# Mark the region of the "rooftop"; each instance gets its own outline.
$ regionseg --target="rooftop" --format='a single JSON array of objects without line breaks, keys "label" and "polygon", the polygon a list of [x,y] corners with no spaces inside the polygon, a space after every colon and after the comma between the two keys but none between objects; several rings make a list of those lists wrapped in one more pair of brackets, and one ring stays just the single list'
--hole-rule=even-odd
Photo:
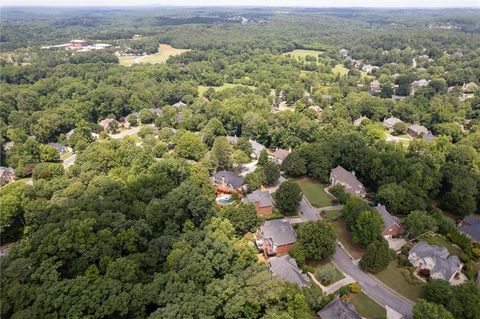
[{"label": "rooftop", "polygon": [[400,219],[399,221],[398,217],[391,215],[387,210],[385,205],[380,205],[379,203],[376,208],[377,210],[380,214],[384,223],[384,230],[395,224],[400,224]]},{"label": "rooftop", "polygon": [[241,187],[244,183],[244,178],[236,173],[231,171],[218,171],[214,176],[215,183],[221,185],[223,184],[228,185],[236,189]]},{"label": "rooftop", "polygon": [[275,220],[265,221],[261,227],[260,225],[260,230],[263,237],[272,239],[273,243],[277,245],[282,245],[291,244],[296,242],[296,238],[295,233],[290,223],[284,221],[280,219]]},{"label": "rooftop", "polygon": [[322,319],[362,319],[362,317],[358,314],[354,305],[347,303],[343,301],[337,297],[316,314]]},{"label": "rooftop", "polygon": [[364,187],[363,185],[356,177],[352,172],[345,170],[342,166],[338,166],[332,170],[330,174],[332,178],[333,177],[339,182],[345,186],[345,191],[349,193],[355,194],[358,193],[360,194],[365,193]]},{"label": "rooftop", "polygon": [[271,192],[266,191],[256,190],[250,194],[247,195],[244,199],[245,202],[256,203],[257,203],[259,207],[268,207],[273,205],[272,197],[270,193]]},{"label": "rooftop", "polygon": [[469,215],[464,218],[459,228],[460,231],[468,235],[472,240],[476,241],[480,241],[480,216],[476,215]]},{"label": "rooftop", "polygon": [[283,255],[285,256],[270,258],[269,261],[269,267],[273,275],[291,283],[293,283],[302,286],[310,286],[310,281],[306,275],[301,272],[297,265],[296,261],[288,255]]}]

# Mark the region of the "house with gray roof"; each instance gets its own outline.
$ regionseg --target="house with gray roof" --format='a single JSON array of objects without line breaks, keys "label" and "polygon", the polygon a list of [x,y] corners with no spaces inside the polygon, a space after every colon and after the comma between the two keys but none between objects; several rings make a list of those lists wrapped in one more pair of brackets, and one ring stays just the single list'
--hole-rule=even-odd
[{"label": "house with gray roof", "polygon": [[435,138],[435,137],[431,132],[427,132],[429,133],[422,135],[422,140],[426,141],[427,142],[433,141]]},{"label": "house with gray roof", "polygon": [[217,187],[222,189],[224,191],[232,192],[237,190],[241,188],[244,184],[244,178],[236,173],[231,171],[219,171],[213,176],[214,183]]},{"label": "house with gray roof", "polygon": [[261,152],[267,148],[263,145],[254,140],[250,139],[249,140],[249,141],[252,147],[252,152],[251,157],[253,158],[257,158],[259,157]]},{"label": "house with gray roof", "polygon": [[459,231],[470,237],[472,241],[479,242],[480,242],[480,216],[478,215],[469,215],[464,218],[458,227]]},{"label": "house with gray roof", "polygon": [[362,319],[362,317],[358,314],[354,305],[347,303],[340,299],[341,298],[337,297],[316,314],[322,319]]},{"label": "house with gray roof", "polygon": [[163,110],[159,108],[150,108],[148,109],[150,113],[156,116],[162,116],[163,114]]},{"label": "house with gray roof", "polygon": [[463,267],[463,263],[461,263],[457,256],[453,255],[449,256],[447,248],[434,245],[430,245],[423,241],[420,241],[410,250],[408,259],[417,270],[428,269],[430,272],[430,277],[434,279],[442,279],[450,282],[454,277],[455,275],[460,273]]},{"label": "house with gray roof", "polygon": [[74,129],[70,130],[69,132],[65,133],[65,137],[68,141],[70,139],[74,132]]},{"label": "house with gray roof", "polygon": [[283,256],[270,258],[268,262],[268,266],[274,277],[277,277],[291,283],[299,285],[305,287],[310,285],[310,281],[307,275],[303,274],[301,270],[299,269],[295,260],[288,255]]},{"label": "house with gray roof", "polygon": [[388,211],[385,205],[377,204],[376,209],[380,214],[384,223],[384,227],[382,231],[382,236],[384,236],[384,238],[390,238],[392,237],[401,235],[404,231],[403,227],[398,217],[391,215]]},{"label": "house with gray roof", "polygon": [[235,136],[226,136],[227,141],[231,143],[232,145],[236,145],[238,143],[239,137],[238,138],[235,134]]},{"label": "house with gray roof", "polygon": [[287,222],[280,219],[275,220],[264,221],[257,231],[256,235],[258,239],[256,242],[258,248],[262,250],[266,257],[276,255],[281,255],[286,254],[291,247],[295,244],[296,240],[296,235],[291,225]]},{"label": "house with gray roof", "polygon": [[276,149],[274,152],[270,153],[270,157],[273,162],[279,165],[281,165],[285,159],[290,153],[290,151],[288,150],[283,149],[279,148],[276,148]]},{"label": "house with gray roof", "polygon": [[266,191],[259,190],[255,190],[255,191],[249,194],[247,194],[247,196],[242,199],[243,202],[256,204],[255,205],[257,212],[257,216],[264,215],[268,215],[272,214],[273,204],[272,196],[271,196],[270,192]]},{"label": "house with gray roof", "polygon": [[431,132],[424,126],[422,125],[414,124],[409,126],[407,132],[411,135],[417,137],[423,137],[421,136],[426,135]]},{"label": "house with gray roof", "polygon": [[2,186],[6,184],[15,179],[15,173],[14,169],[10,167],[6,167],[0,166],[0,186]]},{"label": "house with gray roof", "polygon": [[369,118],[365,116],[362,116],[353,121],[353,125],[357,127],[360,126],[362,122],[369,119]]},{"label": "house with gray roof", "polygon": [[70,150],[71,152],[71,148],[65,146],[58,143],[48,143],[47,145],[54,148],[58,151],[59,154],[64,154],[69,152]]},{"label": "house with gray roof", "polygon": [[172,105],[173,107],[180,108],[185,106],[188,104],[186,104],[182,101],[180,101]]},{"label": "house with gray roof", "polygon": [[392,117],[386,118],[383,121],[384,126],[388,129],[393,129],[395,125],[395,124],[400,123],[404,122],[403,121],[395,117],[391,116]]},{"label": "house with gray roof", "polygon": [[354,172],[347,171],[342,166],[338,166],[332,170],[330,174],[330,182],[332,186],[339,185],[343,185],[346,192],[352,195],[362,197],[366,197],[366,192],[365,188],[361,182],[357,179]]}]

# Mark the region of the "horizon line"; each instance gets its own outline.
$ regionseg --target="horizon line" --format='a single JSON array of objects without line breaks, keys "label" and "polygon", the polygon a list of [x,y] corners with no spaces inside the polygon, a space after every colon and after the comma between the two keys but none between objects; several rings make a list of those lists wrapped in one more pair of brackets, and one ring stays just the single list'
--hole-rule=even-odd
[{"label": "horizon line", "polygon": [[230,5],[226,4],[220,5],[185,5],[179,4],[175,5],[155,4],[130,4],[108,5],[50,5],[46,4],[40,5],[21,5],[23,4],[3,5],[0,2],[0,8],[67,8],[76,9],[85,8],[130,8],[134,7],[141,8],[272,8],[313,9],[471,9],[480,10],[480,4],[478,7],[474,6],[405,6],[364,6],[360,5],[356,6],[288,6],[252,5]]}]

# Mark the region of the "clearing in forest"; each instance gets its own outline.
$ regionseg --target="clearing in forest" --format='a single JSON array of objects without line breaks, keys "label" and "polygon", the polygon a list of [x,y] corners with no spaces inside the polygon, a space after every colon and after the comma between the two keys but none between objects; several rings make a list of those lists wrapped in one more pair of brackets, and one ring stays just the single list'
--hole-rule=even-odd
[{"label": "clearing in forest", "polygon": [[317,58],[319,57],[317,56],[324,54],[324,52],[323,51],[315,50],[295,49],[297,50],[290,51],[283,54],[284,55],[289,55],[294,58],[298,59],[299,58],[304,58],[307,56],[311,56]]},{"label": "clearing in forest", "polygon": [[190,51],[189,49],[180,49],[174,48],[167,44],[160,44],[159,49],[157,53],[148,55],[140,56],[123,56],[119,57],[119,62],[121,65],[130,66],[134,64],[143,63],[150,63],[152,64],[165,63],[170,56],[175,56],[181,54],[185,52]]}]

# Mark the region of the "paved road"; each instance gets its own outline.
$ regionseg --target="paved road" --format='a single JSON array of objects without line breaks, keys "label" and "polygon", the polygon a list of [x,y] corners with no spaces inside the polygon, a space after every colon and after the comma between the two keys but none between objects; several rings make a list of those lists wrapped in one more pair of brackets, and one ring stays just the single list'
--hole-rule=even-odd
[{"label": "paved road", "polygon": [[337,246],[336,253],[333,255],[332,260],[341,271],[349,275],[361,284],[363,290],[377,300],[408,318],[412,318],[412,307],[413,305],[402,297],[392,292],[360,269],[357,265],[355,265],[343,250]]},{"label": "paved road", "polygon": [[[134,135],[138,134],[138,133],[143,126],[145,126],[146,125],[139,125],[120,132],[115,134],[110,134],[110,137],[113,139],[120,139],[127,136]],[[148,124],[147,126],[154,128],[154,124]]]},{"label": "paved road", "polygon": [[320,219],[317,213],[315,207],[314,209],[305,196],[303,196],[301,202],[300,200],[299,209],[302,217],[308,221],[315,221]]},{"label": "paved road", "polygon": [[63,166],[65,169],[69,167],[74,164],[75,160],[76,160],[77,154],[72,154],[72,155],[63,161]]}]

